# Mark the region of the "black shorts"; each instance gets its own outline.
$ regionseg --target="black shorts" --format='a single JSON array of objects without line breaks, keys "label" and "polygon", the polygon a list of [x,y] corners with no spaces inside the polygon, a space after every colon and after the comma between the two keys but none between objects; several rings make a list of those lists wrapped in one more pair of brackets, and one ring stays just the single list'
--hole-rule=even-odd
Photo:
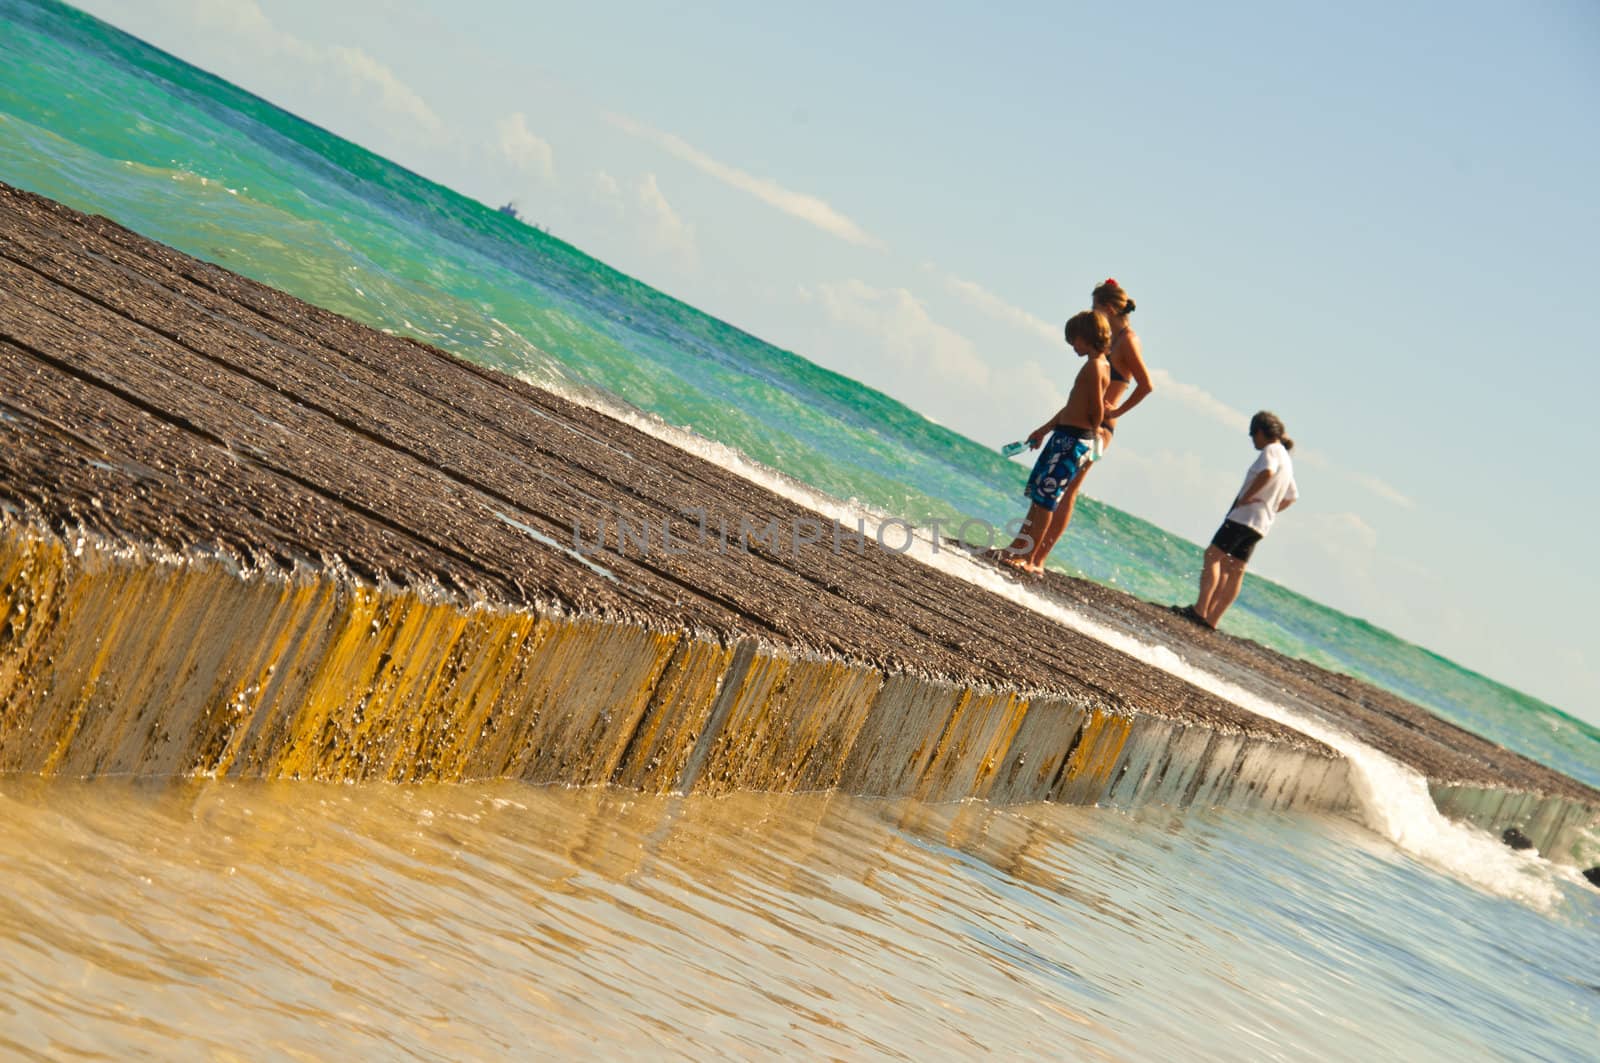
[{"label": "black shorts", "polygon": [[1238,522],[1225,520],[1212,539],[1211,544],[1226,554],[1242,562],[1248,562],[1255,547],[1262,540],[1262,534]]}]

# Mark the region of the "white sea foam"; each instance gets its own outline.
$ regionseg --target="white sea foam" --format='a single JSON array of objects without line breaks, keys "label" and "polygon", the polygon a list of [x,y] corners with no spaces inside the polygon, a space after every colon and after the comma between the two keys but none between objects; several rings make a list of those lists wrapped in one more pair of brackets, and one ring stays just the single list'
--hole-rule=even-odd
[{"label": "white sea foam", "polygon": [[[1495,894],[1548,910],[1561,899],[1556,879],[1578,880],[1574,872],[1531,853],[1512,851],[1489,833],[1449,819],[1436,810],[1423,775],[1338,729],[1250,692],[1163,647],[1098,623],[1060,601],[1007,577],[992,565],[919,534],[907,554],[947,574],[990,591],[1251,712],[1294,729],[1330,746],[1348,759],[1362,823],[1420,862]],[[563,390],[564,396],[730,471],[826,518],[854,528],[858,519],[865,521],[869,536],[891,516],[852,499],[841,501],[753,460],[737,450],[601,395]],[[898,546],[904,534],[896,527],[889,541]]]}]

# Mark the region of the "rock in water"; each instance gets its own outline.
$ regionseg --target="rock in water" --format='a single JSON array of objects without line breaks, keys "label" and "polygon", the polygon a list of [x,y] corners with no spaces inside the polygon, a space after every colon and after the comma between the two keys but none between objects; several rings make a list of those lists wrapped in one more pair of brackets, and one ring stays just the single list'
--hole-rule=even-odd
[{"label": "rock in water", "polygon": [[1516,827],[1507,827],[1502,834],[1502,840],[1510,847],[1515,850],[1525,850],[1533,847],[1531,840]]}]

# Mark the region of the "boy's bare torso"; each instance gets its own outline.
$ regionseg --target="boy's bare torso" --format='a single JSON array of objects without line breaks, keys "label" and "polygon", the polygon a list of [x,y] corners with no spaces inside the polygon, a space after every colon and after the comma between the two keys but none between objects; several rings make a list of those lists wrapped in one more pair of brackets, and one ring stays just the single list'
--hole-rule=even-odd
[{"label": "boy's bare torso", "polygon": [[1058,418],[1058,424],[1088,430],[1097,430],[1100,426],[1105,410],[1104,398],[1109,379],[1109,368],[1107,359],[1103,356],[1088,358],[1077,374],[1067,402]]}]

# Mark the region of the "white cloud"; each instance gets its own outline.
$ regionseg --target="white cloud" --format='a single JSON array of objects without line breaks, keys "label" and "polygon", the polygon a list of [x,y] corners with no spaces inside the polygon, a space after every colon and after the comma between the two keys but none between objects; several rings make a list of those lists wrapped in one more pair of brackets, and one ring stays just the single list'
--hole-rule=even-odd
[{"label": "white cloud", "polygon": [[187,5],[190,16],[197,24],[209,26],[237,35],[249,37],[260,47],[267,50],[311,50],[309,45],[273,27],[255,0],[198,0]]},{"label": "white cloud", "polygon": [[1298,591],[1341,610],[1387,624],[1399,623],[1409,626],[1422,599],[1396,592],[1414,581],[1395,569],[1389,559],[1379,552],[1379,533],[1355,512],[1321,512],[1292,508],[1276,523],[1268,540],[1252,560],[1252,567],[1272,578],[1287,582]]},{"label": "white cloud", "polygon": [[1166,398],[1174,399],[1194,411],[1231,429],[1242,432],[1248,428],[1250,415],[1235,409],[1202,388],[1179,381],[1166,370],[1156,368],[1150,370],[1151,380],[1158,394]]},{"label": "white cloud", "polygon": [[819,198],[791,190],[771,179],[754,175],[714,159],[674,135],[650,128],[621,115],[609,114],[605,118],[610,124],[628,134],[653,143],[717,180],[753,196],[771,206],[849,243],[874,249],[883,249],[883,243],[863,230],[858,224]]},{"label": "white cloud", "polygon": [[1013,305],[977,283],[949,275],[946,279],[946,287],[974,307],[996,319],[1049,342],[1064,342],[1060,328],[1029,312]]},{"label": "white cloud", "polygon": [[[997,320],[1010,325],[1021,331],[1053,343],[1062,341],[1061,330],[1038,316],[1009,302],[976,282],[949,275],[945,278],[946,287],[969,304]],[[1242,431],[1248,426],[1249,415],[1234,408],[1202,388],[1177,380],[1168,370],[1151,369],[1151,379],[1158,392],[1231,429]]]},{"label": "white cloud", "polygon": [[1294,453],[1295,460],[1307,466],[1331,472],[1391,503],[1407,509],[1415,509],[1415,503],[1410,497],[1380,478],[1373,475],[1344,468],[1323,456],[1320,452],[1298,446]]},{"label": "white cloud", "polygon": [[536,135],[529,129],[525,115],[518,111],[502,119],[495,125],[498,136],[498,147],[503,158],[522,172],[536,175],[548,181],[555,177],[553,152],[548,142]]},{"label": "white cloud", "polygon": [[288,73],[311,86],[326,87],[325,79],[331,75],[359,100],[375,103],[380,111],[401,120],[413,135],[417,128],[437,136],[446,126],[436,112],[389,67],[359,47],[319,45],[276,27],[255,0],[190,0],[181,6],[192,29],[214,33],[234,49],[245,48],[278,64],[280,75]]},{"label": "white cloud", "polygon": [[1369,475],[1345,471],[1345,473],[1353,482],[1399,506],[1409,509],[1415,508],[1415,503],[1411,498],[1381,479]]},{"label": "white cloud", "polygon": [[625,190],[623,185],[607,171],[599,170],[594,173],[590,186],[590,198],[643,247],[651,253],[672,258],[681,268],[695,268],[699,262],[695,228],[668,201],[655,174],[646,172],[631,190]]},{"label": "white cloud", "polygon": [[1195,541],[1204,541],[1220,522],[1241,483],[1238,473],[1194,452],[1168,449],[1143,450],[1135,440],[1115,439],[1106,456],[1106,470],[1086,482],[1085,490],[1091,495]]},{"label": "white cloud", "polygon": [[1010,374],[1008,385],[1014,387],[1019,394],[1027,396],[1030,409],[1035,408],[1057,410],[1065,404],[1066,396],[1061,390],[1057,378],[1038,361],[1029,359]]},{"label": "white cloud", "polygon": [[387,109],[426,128],[429,132],[437,133],[444,128],[443,122],[418,94],[403,83],[391,69],[359,48],[336,46],[328,53],[342,69],[348,82],[358,95],[364,95],[369,90],[375,90],[380,103]]},{"label": "white cloud", "polygon": [[829,318],[871,336],[903,369],[928,372],[947,385],[987,390],[990,379],[990,368],[979,356],[970,340],[932,318],[924,304],[905,288],[877,289],[858,279],[818,285],[815,292],[803,292],[802,299],[818,303]]},{"label": "white cloud", "polygon": [[[1249,427],[1250,415],[1231,406],[1202,388],[1179,381],[1164,369],[1151,369],[1151,377],[1158,394],[1165,398],[1175,399],[1191,410],[1232,430],[1242,432]],[[1307,466],[1328,471],[1395,505],[1414,510],[1415,502],[1403,492],[1378,477],[1343,467],[1329,460],[1316,451],[1298,447],[1294,452],[1295,460]]]},{"label": "white cloud", "polygon": [[693,266],[696,256],[694,230],[669,203],[661,192],[655,174],[646,174],[640,183],[637,193],[637,201],[642,213],[646,238],[652,250],[678,257],[684,264]]},{"label": "white cloud", "polygon": [[1365,558],[1376,549],[1378,542],[1378,532],[1358,514],[1351,512],[1310,513],[1303,522],[1311,537],[1330,555],[1345,558]]},{"label": "white cloud", "polygon": [[619,182],[604,170],[595,172],[592,189],[593,198],[619,219],[625,214],[625,207]]}]

